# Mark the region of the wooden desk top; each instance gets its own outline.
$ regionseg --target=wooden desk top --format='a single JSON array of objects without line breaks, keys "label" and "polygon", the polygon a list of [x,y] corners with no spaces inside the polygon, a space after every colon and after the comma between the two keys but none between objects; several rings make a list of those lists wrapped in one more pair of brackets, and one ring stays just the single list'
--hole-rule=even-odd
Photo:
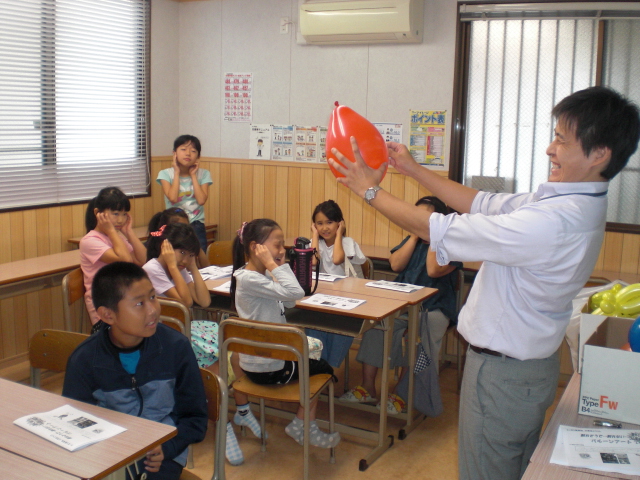
[{"label": "wooden desk top", "polygon": [[[124,466],[177,434],[177,428],[98,407],[6,380],[0,378],[0,448],[73,476],[88,479],[99,479]],[[70,452],[14,424],[14,420],[30,413],[39,413],[52,410],[66,404],[72,405],[81,410],[89,412],[118,425],[125,427],[126,431],[113,437],[75,452]]]},{"label": "wooden desk top", "polygon": [[390,299],[406,301],[410,305],[420,304],[426,299],[436,293],[437,289],[425,287],[414,292],[408,293],[366,286],[365,284],[374,280],[349,277],[348,278],[337,280],[334,282],[324,282],[320,281],[318,289],[329,290],[336,291],[335,295],[341,295],[341,292],[345,292],[354,293]]},{"label": "wooden desk top", "polygon": [[[580,381],[581,375],[574,373],[554,413],[545,430],[535,451],[531,458],[531,464],[537,464],[536,469],[541,471],[564,472],[562,476],[550,475],[544,475],[537,477],[525,474],[524,478],[544,480],[553,479],[578,479],[583,480],[590,479],[597,474],[599,478],[606,477],[636,480],[640,480],[640,476],[635,476],[584,469],[571,468],[548,463],[555,445],[559,425],[567,425],[585,428],[594,428],[593,423],[595,417],[578,414],[578,402],[580,390]],[[623,423],[623,428],[638,429],[638,425]],[[530,466],[525,472],[529,472]]]},{"label": "wooden desk top", "polygon": [[[407,299],[398,299],[398,296],[389,298],[378,296],[373,296],[352,292],[344,288],[339,292],[333,289],[325,289],[321,284],[329,282],[320,282],[316,293],[323,293],[328,295],[341,296],[347,296],[351,298],[363,299],[367,302],[351,310],[344,310],[328,307],[322,307],[296,302],[296,308],[335,314],[350,317],[379,321],[408,304]],[[208,280],[205,282],[210,292],[216,295],[228,296],[228,294],[215,291],[212,289],[230,280],[227,278],[215,280]]]},{"label": "wooden desk top", "polygon": [[3,472],[6,476],[10,472],[11,480],[32,480],[36,479],[57,480],[80,480],[79,477],[74,476],[64,473],[10,452],[0,448],[0,463]]},{"label": "wooden desk top", "polygon": [[[147,239],[147,230],[148,226],[139,226],[133,228],[134,233],[139,239],[143,241]],[[73,237],[68,239],[67,242],[75,245],[78,245],[83,236]],[[217,224],[210,224],[205,226],[206,231],[217,230]]]},{"label": "wooden desk top", "polygon": [[1,264],[0,265],[0,285],[12,283],[62,272],[72,270],[80,266],[80,256],[79,249],[65,252],[42,256]]}]

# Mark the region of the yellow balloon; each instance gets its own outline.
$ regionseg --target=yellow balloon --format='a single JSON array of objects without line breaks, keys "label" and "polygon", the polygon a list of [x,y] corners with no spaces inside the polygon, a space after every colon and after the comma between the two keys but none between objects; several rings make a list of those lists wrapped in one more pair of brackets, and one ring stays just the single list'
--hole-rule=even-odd
[{"label": "yellow balloon", "polygon": [[636,283],[627,286],[618,291],[616,295],[616,299],[619,304],[624,304],[636,297],[640,296],[640,283]]},{"label": "yellow balloon", "polygon": [[608,302],[603,299],[603,300],[600,304],[600,308],[605,314],[609,315],[613,315],[616,309],[613,303]]},{"label": "yellow balloon", "polygon": [[616,294],[622,289],[622,285],[617,283],[611,289],[611,291],[615,294]]},{"label": "yellow balloon", "polygon": [[626,303],[619,305],[619,310],[624,314],[634,316],[640,314],[640,296],[631,299],[631,300]]}]

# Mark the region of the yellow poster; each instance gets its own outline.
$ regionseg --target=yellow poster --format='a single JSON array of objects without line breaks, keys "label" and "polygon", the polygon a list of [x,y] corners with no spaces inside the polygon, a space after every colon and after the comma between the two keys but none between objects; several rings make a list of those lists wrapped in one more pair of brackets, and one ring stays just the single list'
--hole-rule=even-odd
[{"label": "yellow poster", "polygon": [[421,164],[446,169],[447,166],[445,161],[444,148],[446,125],[446,111],[434,111],[410,110],[411,121],[409,150],[417,162]]}]

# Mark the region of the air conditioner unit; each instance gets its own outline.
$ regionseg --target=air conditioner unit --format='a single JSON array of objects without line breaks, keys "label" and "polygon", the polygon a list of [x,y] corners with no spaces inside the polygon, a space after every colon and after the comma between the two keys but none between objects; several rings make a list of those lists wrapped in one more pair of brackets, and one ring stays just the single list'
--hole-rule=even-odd
[{"label": "air conditioner unit", "polygon": [[301,38],[298,42],[318,45],[341,44],[395,43],[421,43],[423,36],[423,16],[424,0],[358,0],[344,1],[310,0],[300,5],[299,24]]}]

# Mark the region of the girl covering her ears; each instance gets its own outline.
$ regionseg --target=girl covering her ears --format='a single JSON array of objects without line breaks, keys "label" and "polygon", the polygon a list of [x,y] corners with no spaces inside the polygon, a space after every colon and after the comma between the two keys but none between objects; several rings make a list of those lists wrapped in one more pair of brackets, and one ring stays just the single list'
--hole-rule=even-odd
[{"label": "girl covering her ears", "polygon": [[[148,261],[143,267],[149,276],[157,295],[177,300],[189,308],[195,303],[203,307],[209,306],[211,299],[209,292],[200,274],[196,264],[196,256],[200,248],[199,242],[193,229],[189,224],[171,223],[161,227],[158,231],[150,233],[148,244]],[[218,361],[218,326],[215,322],[201,321],[192,321],[191,326],[191,337],[193,349],[200,367],[210,369]],[[212,369],[217,374],[217,365]]]},{"label": "girl covering her ears", "polygon": [[[316,206],[312,215],[312,241],[311,246],[319,251],[320,257],[320,272],[338,275],[356,276],[360,278],[364,278],[361,265],[367,261],[358,244],[351,238],[345,236],[346,229],[343,214],[338,204],[332,200],[328,200]],[[353,337],[311,329],[307,329],[307,334],[322,341],[323,345],[322,356],[332,367],[338,368],[348,353],[353,341]]]},{"label": "girl covering her ears", "polygon": [[133,222],[130,213],[130,202],[126,195],[117,187],[105,187],[88,204],[85,216],[85,225],[88,233],[80,240],[79,249],[85,288],[85,302],[92,325],[96,324],[99,318],[94,307],[91,295],[91,287],[94,276],[104,265],[118,261],[132,262],[141,266],[146,262],[146,249],[134,233],[132,228]]},{"label": "girl covering her ears", "polygon": [[[285,260],[284,235],[280,227],[275,221],[268,219],[255,219],[241,227],[233,245],[233,270],[231,292],[238,313],[241,318],[273,323],[286,323],[285,307],[294,307],[295,301],[304,297],[304,292]],[[298,378],[298,366],[295,362],[270,359],[240,354],[240,365],[245,374],[256,384],[285,384]],[[315,422],[317,403],[317,399],[310,405],[310,445],[326,448],[336,447],[340,440],[339,432],[329,434],[321,431]],[[301,445],[303,442],[303,425],[304,411],[301,405],[294,420],[285,428],[285,432]],[[326,361],[309,359],[309,375],[325,373],[333,374],[333,369]]]},{"label": "girl covering her ears", "polygon": [[[184,209],[176,207],[171,207],[154,215],[149,222],[147,236],[150,237],[150,233],[157,231],[164,225],[172,223],[183,223],[189,225],[189,217],[187,213]],[[211,265],[205,252],[200,247],[196,260],[199,268],[204,268]],[[148,238],[146,244],[148,244],[150,240]]]}]

